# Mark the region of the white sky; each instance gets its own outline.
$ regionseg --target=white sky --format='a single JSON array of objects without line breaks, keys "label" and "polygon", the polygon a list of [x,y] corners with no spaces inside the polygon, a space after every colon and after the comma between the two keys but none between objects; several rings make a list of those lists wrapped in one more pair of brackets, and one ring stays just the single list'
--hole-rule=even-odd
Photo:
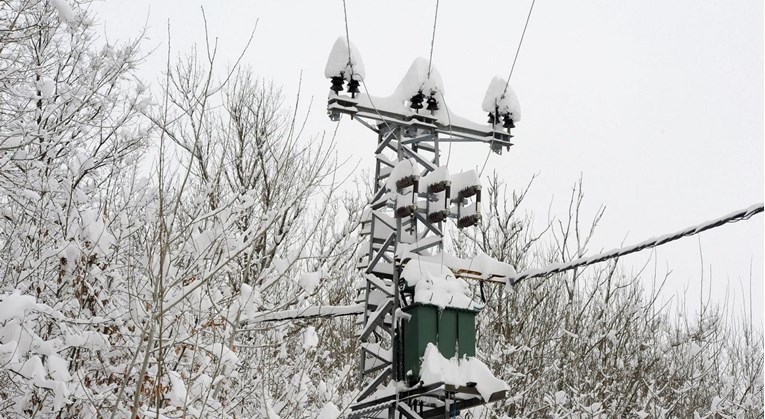
[{"label": "white sky", "polygon": [[[485,174],[497,169],[511,188],[522,188],[534,173],[539,175],[524,207],[542,224],[550,213],[564,215],[572,185],[582,174],[585,194],[584,216],[591,216],[601,203],[607,209],[589,253],[636,242],[725,214],[763,200],[763,1],[657,0],[618,2],[600,0],[578,2],[539,0],[535,7],[511,83],[523,107],[523,120],[517,124],[515,145],[509,153],[489,158]],[[257,73],[282,85],[288,98],[295,96],[299,74],[303,72],[302,97],[314,99],[307,132],[333,131],[335,125],[326,117],[324,105],[329,83],[323,76],[324,64],[336,38],[345,34],[342,2],[278,1],[105,0],[96,7],[105,34],[112,40],[136,37],[145,23],[149,26],[146,49],[158,48],[148,59],[143,72],[149,81],[157,80],[165,60],[167,24],[169,18],[175,54],[187,52],[193,42],[203,43],[203,26],[200,5],[205,6],[210,34],[218,37],[223,61],[237,57],[257,20],[254,43],[243,58]],[[450,111],[478,122],[486,122],[480,104],[492,76],[507,76],[531,1],[444,1],[440,5],[433,63],[442,75]],[[739,314],[749,299],[750,273],[756,325],[762,330],[763,294],[763,215],[748,221],[730,225],[657,249],[658,275],[672,269],[667,297],[687,291],[691,311],[698,306],[702,251],[705,289],[711,283],[713,300],[721,301],[727,288],[736,299],[729,311]],[[374,2],[348,0],[350,38],[366,63],[366,83],[372,96],[390,95],[415,57],[429,55],[435,1],[396,1]],[[337,141],[340,154],[371,168],[375,135],[352,121],[343,120]],[[488,150],[484,145],[454,148],[450,166],[451,171],[482,166]],[[626,268],[642,265],[651,254],[647,252],[624,259]]]}]

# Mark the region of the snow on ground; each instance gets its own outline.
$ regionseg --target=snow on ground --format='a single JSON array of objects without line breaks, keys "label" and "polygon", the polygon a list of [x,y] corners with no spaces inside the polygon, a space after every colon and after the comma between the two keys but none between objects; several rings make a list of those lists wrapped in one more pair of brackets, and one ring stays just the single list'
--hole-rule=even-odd
[{"label": "snow on ground", "polygon": [[474,383],[476,389],[484,400],[489,400],[493,393],[510,389],[505,382],[495,377],[484,363],[473,357],[459,359],[455,357],[447,359],[441,355],[435,345],[429,343],[426,348],[421,368],[421,379],[425,385],[441,382],[457,386],[467,386]]}]

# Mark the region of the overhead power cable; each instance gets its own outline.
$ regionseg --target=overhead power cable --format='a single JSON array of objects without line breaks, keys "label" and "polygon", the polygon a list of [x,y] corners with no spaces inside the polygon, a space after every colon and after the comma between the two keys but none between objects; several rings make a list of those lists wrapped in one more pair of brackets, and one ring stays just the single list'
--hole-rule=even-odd
[{"label": "overhead power cable", "polygon": [[344,18],[346,37],[346,41],[348,48],[348,63],[350,67],[352,75],[354,74],[352,61],[351,56],[351,45],[350,41],[348,23],[348,19],[346,6],[346,2],[347,1],[343,0],[343,6]]},{"label": "overhead power cable", "polygon": [[363,314],[364,312],[364,304],[354,304],[352,305],[332,306],[326,305],[312,306],[303,308],[286,310],[269,312],[258,313],[251,318],[242,323],[256,323],[263,322],[280,321],[296,319],[327,318]]},{"label": "overhead power cable", "polygon": [[436,4],[432,36],[430,48],[429,61],[427,77],[429,80],[432,66],[432,60],[434,47],[434,43],[436,34],[436,30],[438,15],[439,4],[439,0],[436,0]]},{"label": "overhead power cable", "polygon": [[510,284],[514,285],[525,279],[544,277],[548,277],[555,274],[574,269],[587,266],[659,246],[686,237],[692,236],[700,233],[729,223],[746,220],[758,213],[763,212],[763,203],[759,203],[719,218],[702,223],[673,233],[650,239],[634,245],[613,250],[592,256],[579,258],[565,263],[554,264],[541,268],[526,270],[508,279]]},{"label": "overhead power cable", "polygon": [[519,54],[525,35],[530,19],[535,4],[535,0],[532,1],[521,36],[515,55],[506,83],[506,85],[504,89],[503,94],[507,92],[508,86],[514,70]]},{"label": "overhead power cable", "polygon": [[[546,277],[566,271],[587,266],[659,246],[685,237],[689,237],[714,228],[730,223],[746,220],[759,213],[763,212],[764,206],[762,202],[719,218],[708,221],[679,231],[675,233],[653,238],[634,245],[613,250],[592,256],[580,258],[561,264],[555,264],[540,268],[523,271],[510,278],[509,282],[514,285],[524,280],[533,278]],[[356,304],[344,306],[314,306],[305,308],[265,313],[260,313],[244,323],[254,322],[252,323],[298,319],[321,318],[337,317],[362,314],[364,309],[363,304]]]}]

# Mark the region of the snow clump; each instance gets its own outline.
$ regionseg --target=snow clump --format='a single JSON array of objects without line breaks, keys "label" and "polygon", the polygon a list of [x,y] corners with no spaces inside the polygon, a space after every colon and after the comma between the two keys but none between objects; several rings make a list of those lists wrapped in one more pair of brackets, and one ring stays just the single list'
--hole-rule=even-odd
[{"label": "snow clump", "polygon": [[438,190],[437,185],[442,184],[445,186],[446,183],[450,182],[450,178],[448,168],[445,166],[441,166],[426,175],[420,180],[418,193],[423,194],[427,193],[432,184],[434,188]]},{"label": "snow clump", "polygon": [[443,265],[435,263],[418,261],[417,259],[412,259],[407,264],[402,272],[402,276],[409,286],[414,286],[414,302],[419,303],[433,305],[440,308],[451,307],[469,309],[474,305],[468,284],[462,278],[457,278],[449,268]]},{"label": "snow clump", "polygon": [[419,174],[417,170],[417,166],[414,159],[406,159],[398,162],[392,170],[386,182],[386,187],[392,191],[396,191],[399,185],[406,184],[408,180],[414,180],[419,178]]},{"label": "snow clump", "polygon": [[41,80],[39,84],[39,88],[41,97],[48,99],[54,95],[56,86],[55,81],[51,79],[46,77]]},{"label": "snow clump", "polygon": [[469,170],[464,172],[453,174],[450,176],[452,196],[456,196],[459,192],[466,191],[470,189],[477,190],[481,190],[481,183],[478,174],[473,170]]},{"label": "snow clump", "polygon": [[303,348],[306,350],[315,349],[319,342],[319,339],[314,327],[309,325],[304,331],[304,337]]},{"label": "snow clump", "polygon": [[62,19],[68,22],[74,22],[74,14],[67,0],[49,0],[53,6],[57,11]]},{"label": "snow clump", "polygon": [[305,273],[300,277],[298,281],[298,285],[308,294],[313,294],[318,287],[323,276],[321,271],[316,272],[311,272]]},{"label": "snow clump", "polygon": [[488,401],[494,393],[509,389],[508,385],[503,381],[495,377],[484,363],[474,357],[459,359],[455,357],[448,359],[441,355],[434,344],[428,342],[421,367],[421,379],[425,385],[441,382],[457,386],[466,386],[470,383],[475,383],[475,388],[484,400]]},{"label": "snow clump", "polygon": [[21,295],[20,291],[16,290],[11,294],[0,297],[0,319],[0,323],[4,323],[8,320],[14,318],[23,318],[26,311],[36,309],[37,307],[36,301],[34,297],[27,295]]},{"label": "snow clump", "polygon": [[330,53],[325,69],[325,77],[329,78],[341,76],[348,80],[352,78],[356,80],[363,80],[365,76],[365,69],[359,53],[352,43],[350,47],[350,58],[349,55],[349,46],[344,37],[339,37],[336,41]]},{"label": "snow clump", "polygon": [[317,419],[338,419],[341,415],[340,410],[332,402],[328,402],[318,413]]},{"label": "snow clump", "polygon": [[494,77],[490,83],[482,103],[482,109],[486,112],[493,113],[497,109],[500,115],[508,114],[513,121],[517,122],[521,120],[521,108],[516,94],[503,78],[499,77]]},{"label": "snow clump", "polygon": [[[405,76],[401,81],[394,94],[401,101],[407,101],[413,96],[420,92],[427,96],[433,95],[439,103],[443,103],[443,96],[444,92],[443,83],[440,74],[435,68],[429,67],[428,61],[422,57],[418,57],[413,62]],[[427,74],[430,70],[430,75]]]}]

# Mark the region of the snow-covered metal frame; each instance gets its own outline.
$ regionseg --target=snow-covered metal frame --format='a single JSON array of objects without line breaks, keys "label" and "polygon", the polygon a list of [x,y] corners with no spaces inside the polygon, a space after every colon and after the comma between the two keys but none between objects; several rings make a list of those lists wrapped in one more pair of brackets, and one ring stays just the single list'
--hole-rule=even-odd
[{"label": "snow-covered metal frame", "polygon": [[[400,417],[413,419],[444,416],[445,409],[472,407],[504,397],[504,393],[493,396],[491,400],[483,400],[472,388],[458,388],[444,384],[419,385],[413,388],[397,388],[391,393],[396,384],[404,381],[406,372],[401,361],[403,352],[399,320],[401,309],[412,302],[411,291],[407,291],[400,278],[404,264],[414,256],[428,257],[435,250],[442,251],[445,217],[431,217],[431,206],[441,205],[449,217],[456,218],[450,209],[452,201],[447,195],[443,203],[434,203],[432,194],[419,194],[417,180],[439,169],[440,144],[448,142],[479,142],[488,144],[498,154],[510,148],[512,135],[498,126],[476,124],[457,117],[449,118],[447,124],[425,109],[401,113],[399,106],[388,110],[384,102],[366,95],[354,98],[331,92],[328,101],[328,112],[331,120],[339,120],[344,113],[378,134],[375,157],[374,193],[361,233],[369,236],[369,245],[359,258],[357,267],[363,271],[365,279],[359,289],[357,303],[364,305],[364,312],[359,317],[360,360],[359,367],[362,389],[349,417],[359,418]],[[411,174],[404,170],[411,163]]]},{"label": "snow-covered metal frame", "polygon": [[[429,124],[437,135],[433,140],[435,148],[437,143],[456,142],[481,142],[489,144],[494,152],[501,154],[503,149],[509,149],[512,145],[511,141],[512,135],[503,129],[502,125],[478,124],[452,114],[446,121],[441,121],[431,116],[416,113],[404,114],[391,109],[387,109],[385,99],[377,100],[373,96],[364,95],[354,98],[333,94],[328,100],[328,114],[331,120],[339,120],[341,114],[349,115],[371,130],[380,133],[380,125],[409,127],[415,124]],[[415,138],[404,139],[404,144],[419,143],[426,143],[425,139]]]}]

